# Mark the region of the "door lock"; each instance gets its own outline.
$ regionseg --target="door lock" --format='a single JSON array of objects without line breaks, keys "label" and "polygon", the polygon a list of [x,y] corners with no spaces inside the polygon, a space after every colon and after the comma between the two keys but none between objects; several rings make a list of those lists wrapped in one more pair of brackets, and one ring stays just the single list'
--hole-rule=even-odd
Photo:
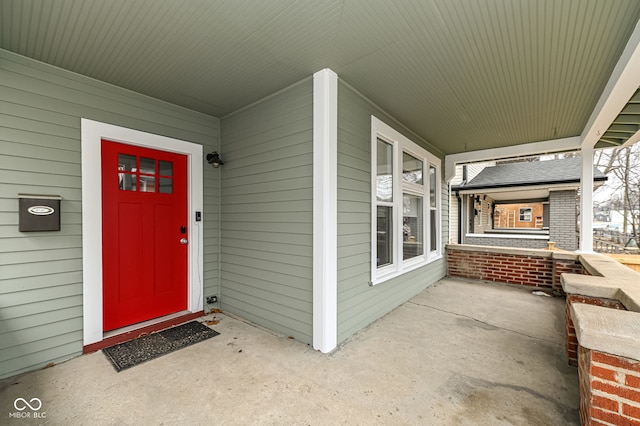
[{"label": "door lock", "polygon": [[188,243],[188,240],[185,238],[181,238],[180,240],[180,244],[183,244],[184,245]]}]

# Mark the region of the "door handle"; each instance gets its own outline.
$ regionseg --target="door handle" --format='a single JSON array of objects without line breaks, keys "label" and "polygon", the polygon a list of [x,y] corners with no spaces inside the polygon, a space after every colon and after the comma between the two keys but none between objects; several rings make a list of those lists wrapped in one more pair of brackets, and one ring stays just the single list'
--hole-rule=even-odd
[{"label": "door handle", "polygon": [[181,238],[180,240],[180,244],[183,244],[184,245],[188,243],[188,240],[185,238]]}]

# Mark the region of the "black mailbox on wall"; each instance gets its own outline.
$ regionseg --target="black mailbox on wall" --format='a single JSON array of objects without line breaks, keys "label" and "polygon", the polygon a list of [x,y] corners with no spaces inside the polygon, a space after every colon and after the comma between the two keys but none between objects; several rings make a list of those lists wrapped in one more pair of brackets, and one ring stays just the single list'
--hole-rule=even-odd
[{"label": "black mailbox on wall", "polygon": [[60,203],[61,197],[56,195],[41,195],[19,194],[19,232],[49,231],[60,231]]}]

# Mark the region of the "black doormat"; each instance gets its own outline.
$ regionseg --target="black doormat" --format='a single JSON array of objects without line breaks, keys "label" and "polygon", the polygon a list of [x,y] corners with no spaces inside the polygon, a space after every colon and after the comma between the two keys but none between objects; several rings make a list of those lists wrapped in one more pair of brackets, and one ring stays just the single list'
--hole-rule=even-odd
[{"label": "black doormat", "polygon": [[205,325],[197,321],[191,321],[191,322],[144,336],[106,348],[102,350],[114,366],[118,372],[153,359],[218,335],[219,333],[211,329]]}]

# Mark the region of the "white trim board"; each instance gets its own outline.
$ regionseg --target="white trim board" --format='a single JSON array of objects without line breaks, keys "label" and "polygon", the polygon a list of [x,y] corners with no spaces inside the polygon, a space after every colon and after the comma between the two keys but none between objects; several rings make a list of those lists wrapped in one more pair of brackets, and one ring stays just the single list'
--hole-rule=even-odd
[{"label": "white trim board", "polygon": [[104,138],[112,141],[187,155],[188,181],[189,252],[188,267],[188,288],[187,311],[196,312],[203,310],[203,270],[203,241],[202,222],[195,222],[195,211],[203,211],[203,159],[202,146],[197,144],[82,118],[81,123],[82,195],[83,290],[83,342],[84,346],[103,340],[102,251],[102,207],[101,184],[101,140]]},{"label": "white trim board", "polygon": [[326,354],[336,348],[337,344],[337,103],[337,76],[331,69],[324,69],[313,74],[313,336],[313,348]]}]

